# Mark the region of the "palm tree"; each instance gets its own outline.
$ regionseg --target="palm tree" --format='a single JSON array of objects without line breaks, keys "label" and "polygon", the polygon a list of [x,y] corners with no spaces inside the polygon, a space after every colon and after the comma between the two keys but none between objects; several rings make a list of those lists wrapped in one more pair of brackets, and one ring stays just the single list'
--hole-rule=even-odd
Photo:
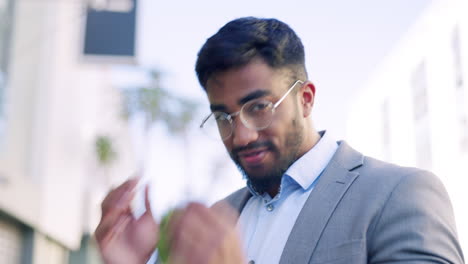
[{"label": "palm tree", "polygon": [[[152,127],[155,123],[161,123],[165,125],[169,132],[173,135],[180,136],[187,142],[187,133],[188,127],[195,117],[199,108],[199,104],[192,100],[175,96],[162,87],[161,82],[161,72],[153,69],[149,71],[150,80],[147,86],[128,89],[124,91],[124,117],[130,118],[140,114],[144,116],[144,129],[145,133],[144,138],[145,142],[149,140],[149,134]],[[146,146],[149,144],[143,144]]]},{"label": "palm tree", "polygon": [[94,147],[98,168],[98,169],[102,170],[103,177],[104,183],[106,186],[110,184],[111,180],[110,175],[110,170],[113,164],[117,158],[117,153],[113,141],[111,137],[107,135],[97,135],[94,142]]},{"label": "palm tree", "polygon": [[95,144],[95,150],[97,157],[98,163],[102,166],[110,166],[116,158],[117,154],[114,148],[112,141],[110,137],[105,135],[100,135],[96,137]]}]

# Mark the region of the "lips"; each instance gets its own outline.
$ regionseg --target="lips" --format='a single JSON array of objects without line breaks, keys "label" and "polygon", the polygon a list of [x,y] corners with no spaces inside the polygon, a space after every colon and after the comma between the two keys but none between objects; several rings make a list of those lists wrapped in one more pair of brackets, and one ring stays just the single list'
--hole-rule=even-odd
[{"label": "lips", "polygon": [[267,149],[256,149],[254,150],[244,151],[239,153],[238,155],[240,159],[245,165],[250,166],[260,165],[263,161],[268,152]]}]

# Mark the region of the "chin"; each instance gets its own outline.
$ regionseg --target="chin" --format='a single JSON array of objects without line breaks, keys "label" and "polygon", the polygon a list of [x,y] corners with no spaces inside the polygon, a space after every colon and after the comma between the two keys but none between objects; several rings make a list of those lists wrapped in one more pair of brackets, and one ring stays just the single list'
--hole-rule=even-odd
[{"label": "chin", "polygon": [[253,169],[252,168],[244,170],[244,172],[249,180],[250,179],[251,179],[255,181],[274,181],[278,179],[281,179],[283,172],[278,170],[274,168],[269,170],[262,167],[263,168]]},{"label": "chin", "polygon": [[243,171],[250,177],[248,178],[263,179],[269,177],[271,174],[272,169],[267,169],[265,165],[259,165],[257,166],[241,166]]}]

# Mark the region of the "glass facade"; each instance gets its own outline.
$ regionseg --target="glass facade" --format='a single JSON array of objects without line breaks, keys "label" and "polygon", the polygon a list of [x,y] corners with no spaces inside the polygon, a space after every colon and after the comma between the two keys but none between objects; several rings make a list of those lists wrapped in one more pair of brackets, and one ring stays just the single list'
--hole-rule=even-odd
[{"label": "glass facade", "polygon": [[411,83],[413,94],[413,115],[415,127],[416,158],[416,163],[417,167],[429,170],[432,168],[432,154],[430,128],[429,110],[426,63],[423,60],[416,68],[412,74]]},{"label": "glass facade", "polygon": [[459,145],[462,153],[468,152],[468,112],[466,106],[466,95],[464,79],[463,73],[462,56],[462,48],[460,35],[460,31],[458,25],[457,25],[453,31],[452,42],[455,79],[456,104],[457,112],[457,118],[459,126],[460,136],[460,140]]}]

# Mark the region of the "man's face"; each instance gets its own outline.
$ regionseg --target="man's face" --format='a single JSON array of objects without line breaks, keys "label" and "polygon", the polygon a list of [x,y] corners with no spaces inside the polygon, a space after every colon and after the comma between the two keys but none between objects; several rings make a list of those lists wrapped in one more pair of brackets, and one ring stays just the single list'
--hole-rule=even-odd
[{"label": "man's face", "polygon": [[[270,126],[265,129],[259,131],[245,126],[238,116],[234,117],[233,132],[231,136],[223,141],[232,159],[250,181],[258,192],[273,191],[279,187],[282,175],[297,158],[300,147],[303,141],[303,134],[304,124],[297,93],[292,91],[276,109]],[[255,60],[245,66],[217,74],[208,80],[207,87],[207,92],[212,111],[221,111],[229,114],[238,112],[245,103],[259,98],[269,100],[274,104],[283,96],[289,87],[294,83],[288,75],[288,70],[276,70],[259,60]],[[301,84],[297,84],[294,90],[301,89]]]}]

